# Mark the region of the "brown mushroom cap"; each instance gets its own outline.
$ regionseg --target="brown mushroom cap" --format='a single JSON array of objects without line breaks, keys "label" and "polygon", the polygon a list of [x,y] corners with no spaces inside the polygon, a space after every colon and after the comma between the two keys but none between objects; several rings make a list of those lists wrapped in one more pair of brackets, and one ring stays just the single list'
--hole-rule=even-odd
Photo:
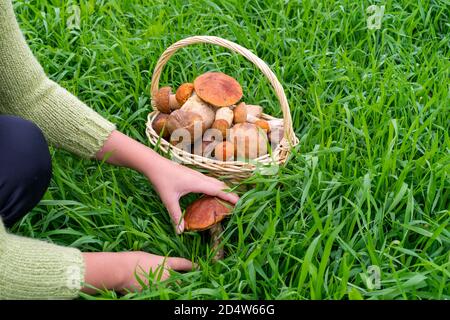
[{"label": "brown mushroom cap", "polygon": [[223,220],[226,216],[230,215],[233,207],[233,205],[216,197],[209,196],[205,196],[200,198],[189,205],[186,210],[184,217],[185,225],[186,230],[201,231],[206,230]]},{"label": "brown mushroom cap", "polygon": [[152,126],[155,131],[159,136],[163,130],[164,129],[165,129],[162,136],[162,137],[167,138],[169,135],[168,129],[166,128],[166,124],[169,116],[168,114],[160,113],[159,113],[153,121],[152,124]]},{"label": "brown mushroom cap", "polygon": [[202,117],[196,113],[184,111],[180,109],[172,112],[169,116],[167,120],[166,127],[169,133],[173,134],[175,130],[180,129],[184,129],[188,131],[191,137],[191,141],[195,141],[195,125],[197,121],[200,127],[202,122]]},{"label": "brown mushroom cap", "polygon": [[270,127],[269,123],[265,120],[261,120],[263,119],[259,120],[256,120],[254,124],[258,127],[265,131],[266,133],[270,132]]},{"label": "brown mushroom cap", "polygon": [[160,112],[165,113],[167,114],[171,112],[170,105],[170,103],[171,87],[167,86],[159,89],[153,98],[154,99],[154,103],[156,107]]},{"label": "brown mushroom cap", "polygon": [[191,83],[184,83],[177,89],[176,94],[176,99],[180,105],[181,107],[187,100],[192,94],[194,90],[194,85]]},{"label": "brown mushroom cap", "polygon": [[201,75],[195,79],[194,84],[195,92],[201,99],[210,104],[217,107],[223,107],[230,106],[238,102],[242,98],[243,92],[239,83],[233,78],[221,72],[208,72]]}]

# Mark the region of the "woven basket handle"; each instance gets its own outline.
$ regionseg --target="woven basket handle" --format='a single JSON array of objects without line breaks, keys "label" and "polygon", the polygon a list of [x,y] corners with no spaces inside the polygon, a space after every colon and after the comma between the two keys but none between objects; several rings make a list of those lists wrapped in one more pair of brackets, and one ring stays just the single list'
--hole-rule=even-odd
[{"label": "woven basket handle", "polygon": [[247,49],[233,42],[214,36],[194,36],[192,37],[188,37],[173,44],[164,51],[157,62],[153,74],[151,82],[151,93],[153,98],[159,87],[159,81],[162,70],[173,54],[179,49],[193,44],[206,43],[218,45],[240,54],[257,66],[267,78],[274,89],[282,110],[285,130],[285,136],[292,145],[296,145],[297,139],[293,131],[292,120],[288,103],[284,90],[282,86],[275,75],[264,61]]}]

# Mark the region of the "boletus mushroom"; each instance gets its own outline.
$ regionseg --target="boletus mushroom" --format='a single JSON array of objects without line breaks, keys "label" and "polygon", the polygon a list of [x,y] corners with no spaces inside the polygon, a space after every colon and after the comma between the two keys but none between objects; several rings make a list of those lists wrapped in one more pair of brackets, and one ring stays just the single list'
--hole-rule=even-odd
[{"label": "boletus mushroom", "polygon": [[153,98],[155,106],[160,112],[168,114],[173,110],[178,109],[180,106],[176,99],[176,95],[171,93],[171,87],[167,86],[159,89],[156,93]]},{"label": "boletus mushroom", "polygon": [[211,127],[214,121],[215,117],[215,110],[209,105],[203,101],[194,93],[183,105],[180,110],[187,112],[192,112],[197,114],[201,116],[203,123],[203,131]]},{"label": "boletus mushroom", "polygon": [[185,225],[185,230],[198,231],[209,230],[211,236],[212,250],[217,252],[212,260],[217,261],[223,259],[224,255],[224,250],[220,246],[221,241],[220,237],[223,230],[220,222],[226,217],[232,213],[233,205],[216,197],[210,196],[203,196],[189,205],[186,210],[184,217]]},{"label": "boletus mushroom", "polygon": [[232,109],[228,107],[225,107],[221,108],[216,111],[215,120],[213,124],[212,123],[212,128],[219,130],[222,135],[223,139],[225,139],[227,135],[227,129],[228,129],[232,126],[234,114]]},{"label": "boletus mushroom", "polygon": [[237,123],[241,123],[248,122],[253,123],[260,119],[262,115],[262,107],[258,105],[248,105],[243,102],[241,102],[235,107],[233,111],[234,113],[234,122]]},{"label": "boletus mushroom", "polygon": [[[202,130],[201,128],[203,120],[200,114],[192,112],[186,111],[179,109],[172,112],[167,118],[166,127],[170,135],[171,135],[178,130],[177,134],[182,135],[186,134],[186,136],[189,135],[187,141],[193,141],[196,134],[196,126],[200,127],[200,135]],[[182,129],[187,131],[186,132],[182,132],[181,128]]]},{"label": "boletus mushroom", "polygon": [[194,88],[197,95],[204,101],[216,107],[227,107],[235,104],[242,98],[243,92],[239,83],[233,78],[221,72],[207,72],[197,77],[194,81]]},{"label": "boletus mushroom", "polygon": [[177,89],[176,94],[176,99],[180,106],[182,106],[192,95],[194,91],[194,85],[191,83],[184,83]]},{"label": "boletus mushroom", "polygon": [[230,141],[234,144],[236,156],[239,161],[239,158],[247,160],[250,159],[254,159],[267,153],[267,142],[268,144],[267,134],[256,125],[246,122],[234,125],[230,130]]},{"label": "boletus mushroom", "polygon": [[224,161],[229,161],[234,159],[235,151],[235,147],[233,143],[228,141],[224,141],[219,143],[215,146],[214,153],[214,155],[217,160]]},{"label": "boletus mushroom", "polygon": [[152,126],[155,131],[160,136],[162,131],[162,137],[166,139],[170,136],[169,132],[166,126],[169,115],[164,113],[159,113],[153,121],[152,124]]},{"label": "boletus mushroom", "polygon": [[259,119],[255,121],[254,124],[262,129],[268,133],[275,130],[276,129],[282,129],[284,125],[283,119],[277,119],[267,120]]}]

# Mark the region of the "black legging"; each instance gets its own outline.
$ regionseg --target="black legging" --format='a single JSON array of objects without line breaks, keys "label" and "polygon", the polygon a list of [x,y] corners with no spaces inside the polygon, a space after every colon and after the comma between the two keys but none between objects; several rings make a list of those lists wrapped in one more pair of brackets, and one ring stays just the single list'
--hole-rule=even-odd
[{"label": "black legging", "polygon": [[6,226],[10,226],[22,217],[34,207],[40,200],[44,194],[50,182],[52,169],[51,166],[51,158],[47,143],[41,131],[36,125],[29,121],[14,116],[0,115],[0,215]]}]

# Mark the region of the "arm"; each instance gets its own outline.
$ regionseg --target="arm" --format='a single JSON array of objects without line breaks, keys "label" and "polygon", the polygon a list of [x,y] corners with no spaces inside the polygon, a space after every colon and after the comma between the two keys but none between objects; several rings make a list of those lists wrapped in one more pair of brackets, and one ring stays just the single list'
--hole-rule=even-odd
[{"label": "arm", "polygon": [[[128,290],[140,289],[140,285],[136,278],[135,274],[145,283],[149,283],[149,271],[156,272],[156,280],[164,280],[168,278],[170,269],[184,271],[192,270],[192,263],[188,260],[181,258],[169,258],[158,256],[143,252],[130,252],[110,253],[106,252],[92,253],[81,253],[78,249],[59,246],[43,241],[18,236],[7,233],[0,218],[0,300],[7,299],[69,299],[76,298],[80,291],[92,294],[97,292],[94,288],[115,290],[121,292]],[[161,274],[157,271],[161,270]]]}]

